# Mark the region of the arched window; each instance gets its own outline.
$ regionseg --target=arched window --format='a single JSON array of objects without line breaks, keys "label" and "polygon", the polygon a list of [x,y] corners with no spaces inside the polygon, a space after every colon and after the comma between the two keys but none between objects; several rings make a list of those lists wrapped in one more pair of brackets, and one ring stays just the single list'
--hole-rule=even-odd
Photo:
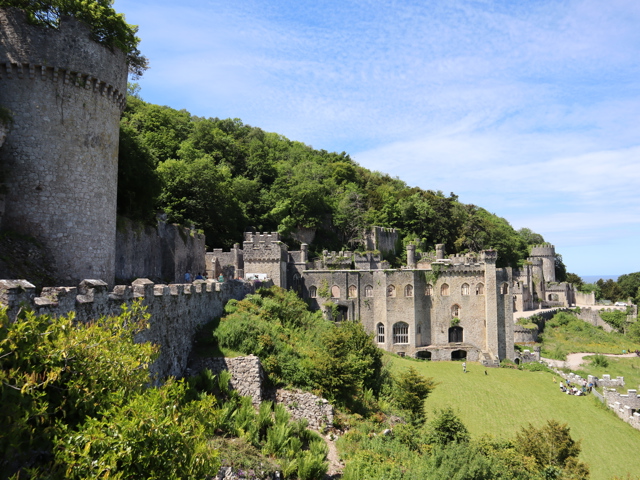
[{"label": "arched window", "polygon": [[465,283],[464,283],[461,288],[461,294],[464,296],[466,296],[470,294],[470,289],[469,284]]},{"label": "arched window", "polygon": [[449,328],[449,342],[452,343],[459,343],[463,342],[463,328],[458,326],[454,326]]},{"label": "arched window", "polygon": [[378,322],[377,327],[377,343],[385,343],[385,328],[383,324]]},{"label": "arched window", "polygon": [[428,284],[427,283],[425,290],[425,295],[427,296],[431,296],[433,293],[433,289],[432,285]]},{"label": "arched window", "polygon": [[449,285],[445,283],[441,287],[441,296],[449,296]]},{"label": "arched window", "polygon": [[507,283],[503,283],[501,287],[501,293],[504,295],[509,293],[508,290],[508,285]]},{"label": "arched window", "polygon": [[396,295],[396,293],[395,286],[391,285],[390,284],[387,288],[387,296],[390,297],[395,297]]},{"label": "arched window", "polygon": [[461,310],[459,305],[455,304],[451,307],[451,312],[452,318],[455,318],[460,316],[460,314]]},{"label": "arched window", "polygon": [[338,286],[334,285],[331,289],[331,294],[332,298],[340,298],[340,289]]},{"label": "arched window", "polygon": [[405,297],[413,297],[413,286],[411,285],[407,285],[405,288]]},{"label": "arched window", "polygon": [[309,297],[312,298],[317,298],[317,289],[315,286],[311,286],[310,288],[309,286]]},{"label": "arched window", "polygon": [[478,283],[476,286],[476,295],[484,295],[484,286],[482,283]]},{"label": "arched window", "polygon": [[357,288],[355,285],[351,285],[348,290],[349,299],[350,298],[357,298],[358,295]]},{"label": "arched window", "polygon": [[393,344],[409,344],[409,338],[408,334],[409,328],[408,324],[404,322],[398,322],[393,325]]},{"label": "arched window", "polygon": [[371,285],[367,285],[366,287],[365,285],[365,297],[373,297],[373,288]]}]

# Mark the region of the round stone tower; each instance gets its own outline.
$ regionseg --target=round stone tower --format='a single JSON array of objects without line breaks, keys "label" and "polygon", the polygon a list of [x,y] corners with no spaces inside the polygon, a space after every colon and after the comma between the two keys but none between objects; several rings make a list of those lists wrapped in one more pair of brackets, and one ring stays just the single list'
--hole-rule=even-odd
[{"label": "round stone tower", "polygon": [[533,246],[532,247],[530,256],[533,258],[540,258],[542,261],[542,269],[545,282],[556,282],[555,271],[555,248],[553,245],[545,244]]},{"label": "round stone tower", "polygon": [[102,279],[111,284],[114,280],[119,121],[120,114],[125,105],[127,66],[124,54],[116,49],[112,50],[92,40],[87,25],[70,18],[63,18],[58,29],[28,25],[21,10],[0,8],[0,105],[10,110],[13,122],[0,152],[0,161],[5,177],[5,213],[2,226],[38,238],[51,256],[58,280],[65,284],[74,284],[84,278]]}]

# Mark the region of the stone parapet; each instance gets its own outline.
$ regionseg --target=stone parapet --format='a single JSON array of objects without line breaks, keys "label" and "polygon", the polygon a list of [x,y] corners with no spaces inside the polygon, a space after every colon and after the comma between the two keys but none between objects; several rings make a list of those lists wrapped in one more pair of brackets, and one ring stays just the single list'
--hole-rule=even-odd
[{"label": "stone parapet", "polygon": [[237,281],[220,283],[213,281],[197,281],[192,284],[156,284],[146,279],[138,279],[130,285],[118,285],[109,293],[107,284],[100,280],[91,279],[82,281],[78,287],[64,287],[44,288],[40,297],[35,297],[35,287],[25,280],[0,280],[0,302],[6,307],[10,319],[14,319],[22,308],[32,309],[35,313],[59,316],[74,312],[78,322],[87,322],[105,316],[119,315],[123,304],[129,304],[135,299],[140,299],[150,315],[149,328],[137,335],[137,341],[154,343],[160,345],[160,355],[151,368],[152,374],[162,377],[183,375],[197,330],[214,318],[222,315],[224,306],[229,299],[242,299],[245,295],[254,291],[254,283]]}]

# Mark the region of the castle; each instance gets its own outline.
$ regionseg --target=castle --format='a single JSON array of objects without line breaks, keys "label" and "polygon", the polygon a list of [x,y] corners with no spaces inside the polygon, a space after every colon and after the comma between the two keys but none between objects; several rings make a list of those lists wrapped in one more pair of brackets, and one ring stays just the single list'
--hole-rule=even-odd
[{"label": "castle", "polygon": [[[242,248],[237,244],[227,253],[218,248],[206,254],[207,271],[210,277],[271,279],[277,285],[295,290],[316,309],[322,309],[327,317],[337,319],[360,320],[381,348],[400,354],[435,360],[466,359],[493,366],[506,358],[515,361],[513,311],[531,310],[537,307],[570,306],[575,303],[575,292],[571,284],[555,282],[555,248],[551,245],[534,246],[526,264],[521,269],[496,268],[497,252],[492,250],[445,258],[444,245],[437,245],[435,254],[417,254],[413,245],[407,245],[407,266],[391,270],[379,253],[337,252],[323,252],[322,258],[311,263],[308,258],[308,245],[302,243],[300,251],[289,251],[276,232],[259,234],[247,231]],[[385,228],[385,249],[391,249],[397,242],[397,232]],[[374,227],[367,238],[379,238],[380,227]],[[387,238],[396,235],[395,241]]]},{"label": "castle", "polygon": [[[158,322],[175,325],[166,312],[189,323],[193,310],[198,312],[186,339],[226,301],[252,289],[233,287],[228,294],[219,295],[210,281],[203,287],[186,288],[143,281],[130,287],[119,286],[109,295],[107,289],[117,279],[153,276],[175,282],[183,272],[207,270],[210,278],[268,280],[281,287],[294,289],[316,309],[322,309],[329,319],[360,320],[381,348],[400,354],[436,360],[467,359],[495,367],[504,358],[515,360],[513,312],[544,306],[571,306],[576,294],[569,284],[555,284],[553,245],[534,246],[528,263],[520,269],[496,268],[497,253],[492,250],[448,258],[440,244],[434,254],[418,254],[412,245],[407,246],[407,266],[391,270],[379,252],[394,252],[399,241],[395,230],[375,227],[365,236],[367,248],[376,253],[324,252],[321,259],[311,262],[306,243],[297,251],[289,251],[277,233],[259,234],[247,231],[242,248],[237,244],[229,253],[218,249],[205,254],[203,236],[165,228],[134,235],[121,235],[123,246],[118,243],[116,231],[116,208],[119,116],[125,104],[127,70],[124,56],[93,41],[85,24],[65,17],[57,30],[29,25],[19,9],[0,9],[0,104],[11,111],[13,123],[8,130],[0,120],[0,160],[5,176],[0,202],[0,225],[38,238],[51,255],[57,276],[63,285],[80,285],[80,290],[57,288],[36,299],[33,287],[23,281],[5,281],[0,287],[1,302],[15,306],[20,295],[43,312],[60,314],[73,310],[90,315],[116,312],[115,305],[139,296],[157,309]],[[216,308],[207,310],[209,299],[215,299]],[[169,359],[165,371],[177,372]],[[189,302],[197,302],[198,308],[189,307]]]},{"label": "castle", "polygon": [[3,144],[0,139],[0,158],[4,179],[0,204],[0,224],[17,232],[35,237],[43,244],[50,256],[58,279],[64,284],[75,285],[84,278],[100,278],[112,284],[114,280],[119,123],[120,115],[126,104],[127,66],[124,54],[117,49],[112,50],[93,41],[88,26],[72,18],[62,18],[58,30],[28,24],[23,11],[11,8],[0,8],[0,105],[8,109],[12,117],[12,122]]}]

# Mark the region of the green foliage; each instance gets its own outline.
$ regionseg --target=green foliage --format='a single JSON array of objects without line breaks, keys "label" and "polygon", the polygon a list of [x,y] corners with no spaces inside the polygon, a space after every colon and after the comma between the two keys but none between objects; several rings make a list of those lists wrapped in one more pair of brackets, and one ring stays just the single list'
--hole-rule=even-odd
[{"label": "green foliage", "polygon": [[275,384],[281,384],[316,390],[326,398],[353,409],[360,408],[367,390],[371,389],[377,394],[381,388],[382,371],[381,352],[375,345],[360,323],[343,321],[340,325],[324,321],[319,312],[310,312],[307,305],[293,292],[274,287],[266,290],[261,290],[259,295],[250,295],[241,301],[228,304],[226,312],[214,334],[221,347],[247,354],[254,354],[259,356],[270,381]]},{"label": "green foliage", "polygon": [[154,219],[155,210],[162,187],[158,174],[155,168],[155,161],[151,153],[144,143],[140,140],[131,126],[122,121],[120,128],[118,164],[118,182],[117,205],[118,214],[134,220],[149,222]]},{"label": "green foliage", "polygon": [[470,436],[467,429],[460,419],[455,413],[451,407],[447,407],[436,412],[436,416],[429,424],[429,433],[428,438],[430,443],[437,445],[444,446],[454,443],[465,443],[469,442]]},{"label": "green foliage", "polygon": [[317,292],[320,298],[329,298],[331,295],[328,282],[325,278],[323,278]]},{"label": "green foliage", "polygon": [[619,332],[623,333],[626,325],[626,312],[617,310],[608,312],[606,311],[600,311],[599,315],[605,322],[615,328]]},{"label": "green foliage", "polygon": [[435,381],[431,378],[425,378],[418,374],[414,367],[410,367],[408,371],[402,372],[394,382],[394,399],[400,408],[409,412],[409,416],[412,423],[417,424],[422,424],[425,420],[424,402],[436,385]]},{"label": "green foliage", "polygon": [[547,478],[564,478],[581,479],[588,478],[589,474],[588,466],[578,460],[580,449],[580,441],[575,441],[571,438],[569,426],[550,419],[542,428],[537,428],[530,424],[524,428],[516,436],[516,448],[522,455],[533,458],[539,468]]},{"label": "green foliage", "polygon": [[[171,221],[182,223],[192,222],[205,231],[208,244],[227,247],[242,240],[243,229],[249,224],[262,231],[279,231],[288,243],[297,243],[293,236],[299,228],[315,229],[316,235],[310,249],[312,254],[326,250],[363,249],[363,233],[369,225],[398,228],[400,239],[417,240],[419,251],[430,251],[439,243],[445,243],[448,253],[461,253],[493,247],[499,252],[498,266],[517,265],[528,256],[527,242],[506,221],[477,206],[460,204],[456,195],[410,187],[398,179],[360,167],[345,153],[327,152],[245,124],[239,119],[199,118],[185,112],[146,103],[130,96],[123,120],[135,130],[140,141],[154,157],[164,185],[158,207],[167,211]],[[397,258],[387,258],[394,264]]]},{"label": "green foliage", "polygon": [[609,366],[609,362],[606,356],[602,355],[594,355],[591,361],[593,365],[597,367],[606,368]]},{"label": "green foliage", "polygon": [[124,15],[116,13],[112,6],[114,0],[0,0],[0,7],[16,7],[25,11],[29,20],[36,24],[55,28],[59,26],[61,17],[71,16],[81,20],[89,26],[95,40],[111,47],[115,47],[121,50],[126,54],[130,73],[136,76],[141,76],[148,67],[148,61],[137,48],[140,40],[136,35],[139,27],[125,23]]},{"label": "green foliage", "polygon": [[0,124],[5,124],[3,125],[10,126],[13,122],[13,117],[9,109],[5,107],[1,106],[0,107]]}]

